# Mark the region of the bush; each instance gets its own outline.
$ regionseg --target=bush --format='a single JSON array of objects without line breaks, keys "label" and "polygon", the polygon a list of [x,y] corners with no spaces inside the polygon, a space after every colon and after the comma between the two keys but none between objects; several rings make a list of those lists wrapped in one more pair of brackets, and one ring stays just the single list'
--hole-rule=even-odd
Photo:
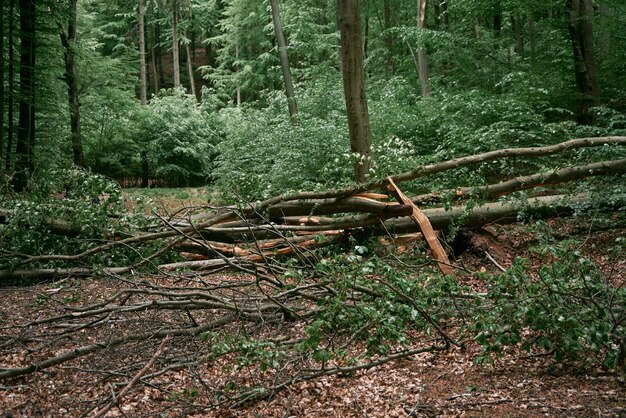
[{"label": "bush", "polygon": [[[626,320],[623,309],[626,304],[626,289],[622,286],[615,287],[611,280],[589,260],[582,257],[571,243],[563,243],[556,246],[549,246],[541,250],[552,258],[551,263],[541,266],[534,277],[531,266],[524,260],[518,259],[515,265],[506,274],[494,279],[487,297],[489,303],[480,310],[472,326],[476,340],[484,346],[485,352],[480,361],[488,360],[492,354],[502,353],[505,346],[517,346],[526,351],[539,350],[553,355],[557,362],[576,362],[582,366],[603,365],[608,368],[617,368],[620,355],[620,343],[626,336]],[[610,251],[614,262],[624,251],[626,242],[619,237]]]},{"label": "bush", "polygon": [[141,148],[145,150],[150,167],[151,176],[162,180],[167,184],[173,186],[184,186],[204,184],[212,178],[215,159],[217,155],[216,146],[220,139],[221,131],[218,120],[215,116],[204,111],[193,96],[185,94],[184,89],[163,91],[157,96],[153,97],[147,107],[139,115],[139,124],[136,141]]}]

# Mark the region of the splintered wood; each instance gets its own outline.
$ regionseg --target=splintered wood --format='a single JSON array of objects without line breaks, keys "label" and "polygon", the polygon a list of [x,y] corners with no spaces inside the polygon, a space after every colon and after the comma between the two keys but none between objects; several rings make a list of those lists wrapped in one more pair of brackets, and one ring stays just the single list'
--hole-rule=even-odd
[{"label": "splintered wood", "polygon": [[395,184],[391,177],[387,177],[385,181],[389,190],[390,190],[399,203],[413,207],[410,217],[419,227],[429,246],[429,247],[438,263],[439,268],[444,275],[450,275],[454,276],[454,272],[450,264],[449,259],[434,230],[429,220],[421,211]]}]

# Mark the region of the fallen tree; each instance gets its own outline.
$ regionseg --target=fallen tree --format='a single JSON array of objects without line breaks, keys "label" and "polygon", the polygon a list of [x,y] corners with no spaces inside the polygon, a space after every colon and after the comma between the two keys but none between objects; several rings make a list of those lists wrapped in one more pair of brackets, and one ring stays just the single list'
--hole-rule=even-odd
[{"label": "fallen tree", "polygon": [[[35,309],[35,317],[16,321],[1,328],[0,352],[6,360],[0,366],[0,380],[31,383],[27,376],[36,373],[76,372],[96,376],[108,385],[100,398],[85,403],[79,414],[88,415],[110,410],[132,388],[144,384],[193,409],[203,411],[235,406],[269,397],[298,382],[334,375],[347,375],[388,362],[462,345],[456,332],[466,310],[480,300],[486,311],[491,307],[487,295],[459,290],[451,275],[459,271],[439,253],[431,263],[449,276],[443,277],[430,268],[426,278],[415,279],[415,272],[385,275],[358,253],[358,246],[351,245],[347,255],[323,258],[314,249],[360,235],[392,237],[399,233],[425,232],[437,242],[437,236],[427,229],[444,230],[452,224],[472,227],[516,221],[520,215],[539,217],[570,214],[591,203],[610,210],[626,204],[624,195],[598,202],[590,193],[568,195],[558,194],[492,202],[457,202],[472,196],[491,198],[522,190],[601,175],[620,175],[626,171],[626,159],[596,162],[522,176],[491,185],[463,188],[407,198],[398,185],[402,182],[472,164],[520,156],[543,156],[578,148],[626,144],[626,137],[578,139],[547,147],[500,150],[416,168],[409,172],[341,190],[290,194],[239,207],[209,208],[183,216],[156,214],[148,228],[130,230],[71,254],[16,254],[5,248],[0,257],[10,260],[0,272],[0,283],[15,279],[62,279],[38,297],[46,307]],[[66,277],[99,276],[116,284],[110,294],[93,296],[88,302],[72,302],[72,287],[82,283]],[[174,393],[163,378],[175,372],[184,372],[203,389],[204,404],[194,403],[193,397]],[[65,220],[46,219],[38,225],[51,233],[88,240],[80,226]],[[452,195],[452,207],[418,208],[414,204],[429,201],[439,202]],[[119,253],[124,251],[140,255],[129,265]],[[0,222],[10,222],[16,212],[1,210]],[[107,266],[93,266],[95,257],[109,258]],[[174,261],[163,261],[163,256],[175,253],[184,256]],[[239,274],[217,275],[226,268],[237,270]],[[236,362],[236,368],[224,369],[223,363]],[[390,186],[395,202],[383,186]],[[208,367],[208,376],[197,371]],[[436,298],[446,296],[445,304]]]},{"label": "fallen tree", "polygon": [[[76,254],[13,255],[12,269],[0,270],[0,281],[19,278],[52,277],[71,275],[93,275],[96,270],[88,266],[25,269],[21,266],[45,263],[84,263],[89,257],[122,247],[135,248],[160,242],[160,249],[133,265],[108,266],[107,271],[114,274],[122,274],[149,264],[158,270],[193,269],[213,269],[260,262],[275,256],[284,256],[339,241],[360,229],[369,227],[374,234],[400,233],[420,231],[423,226],[418,226],[409,217],[414,211],[413,204],[439,200],[443,196],[454,196],[457,200],[475,196],[491,198],[523,190],[596,176],[626,173],[626,158],[586,164],[518,177],[495,184],[473,188],[462,187],[452,191],[432,193],[414,197],[410,201],[390,202],[388,196],[379,192],[386,180],[374,180],[368,183],[339,190],[320,192],[304,192],[276,197],[241,207],[218,208],[217,213],[208,211],[187,217],[161,216],[157,219],[161,227],[156,231],[136,231],[124,238],[118,238]],[[468,227],[515,220],[520,212],[535,216],[571,213],[576,206],[586,205],[589,195],[568,196],[558,195],[530,198],[525,202],[496,202],[439,208],[417,209],[434,228],[440,230],[459,222]],[[394,184],[461,167],[505,158],[545,156],[574,149],[613,145],[626,146],[626,137],[576,138],[553,146],[498,150],[424,166],[390,177],[386,183]],[[72,237],[80,236],[81,226],[65,220],[48,219],[41,225],[53,233]],[[192,260],[161,264],[155,261],[168,251],[179,251]],[[453,273],[443,265],[449,263],[440,248],[436,256],[446,274]],[[0,209],[0,222],[8,222],[14,212]],[[618,197],[605,202],[608,209],[624,202]],[[438,241],[430,236],[430,244],[434,251]]]}]

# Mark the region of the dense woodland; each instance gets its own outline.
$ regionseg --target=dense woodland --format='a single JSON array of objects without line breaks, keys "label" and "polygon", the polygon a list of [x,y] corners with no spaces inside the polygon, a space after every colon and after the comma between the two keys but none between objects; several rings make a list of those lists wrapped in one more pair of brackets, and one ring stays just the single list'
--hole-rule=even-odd
[{"label": "dense woodland", "polygon": [[[154,1],[142,2],[60,1],[19,2],[4,0],[2,11],[2,132],[0,145],[3,170],[18,191],[27,188],[30,177],[43,178],[49,170],[71,168],[71,163],[130,185],[160,184],[173,186],[213,184],[227,194],[234,191],[247,198],[266,197],[280,192],[346,184],[351,181],[355,150],[366,160],[360,179],[395,173],[426,161],[500,148],[540,145],[578,137],[616,135],[623,128],[625,72],[624,5],[619,1],[467,1],[447,2],[361,1],[358,20],[345,29],[356,34],[342,44],[339,27],[351,10],[337,10],[337,2],[316,0],[302,2],[232,1]],[[365,78],[363,96],[368,127],[361,133],[364,149],[352,149],[343,93],[342,50],[352,49]]]},{"label": "dense woodland", "polygon": [[[81,387],[91,393],[78,406],[60,402],[56,414],[111,416],[127,397],[160,394],[172,415],[232,411],[280,401],[286,417],[292,412],[292,389],[329,376],[356,376],[362,371],[429,353],[467,351],[476,362],[493,364],[517,350],[545,366],[585,373],[600,370],[622,386],[626,362],[626,240],[626,4],[620,0],[1,0],[0,38],[0,287],[10,288],[5,305],[15,304],[20,321],[10,321],[11,309],[0,310],[1,391],[26,398],[39,384],[34,376],[45,370],[49,379],[77,380],[63,395],[71,399]],[[168,187],[201,197],[189,205],[156,204],[151,190]],[[456,414],[451,408],[416,403],[403,409],[410,416]],[[12,403],[17,413],[39,414],[44,406]],[[42,285],[34,303],[20,298],[19,291]],[[618,414],[626,407],[619,399],[604,404]],[[495,224],[524,223],[496,231]]]}]

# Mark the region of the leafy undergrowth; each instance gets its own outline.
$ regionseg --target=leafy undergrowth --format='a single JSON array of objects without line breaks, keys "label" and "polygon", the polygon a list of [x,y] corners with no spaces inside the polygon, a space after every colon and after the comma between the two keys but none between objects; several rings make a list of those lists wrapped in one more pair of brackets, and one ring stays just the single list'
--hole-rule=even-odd
[{"label": "leafy undergrowth", "polygon": [[[340,302],[312,320],[286,317],[277,322],[246,322],[244,317],[233,319],[217,332],[207,332],[197,336],[177,336],[168,341],[168,351],[157,358],[152,369],[109,411],[107,416],[303,416],[338,417],[477,416],[621,416],[626,412],[625,382],[616,357],[620,349],[612,340],[625,330],[618,316],[623,315],[626,262],[623,256],[625,228],[619,216],[606,220],[555,220],[523,226],[488,226],[488,246],[475,246],[457,257],[455,263],[461,267],[457,284],[429,275],[420,289],[409,288],[410,279],[424,278],[422,244],[405,247],[401,256],[358,245],[345,259],[353,259],[375,291],[377,278],[386,275],[388,285],[401,287],[404,294],[428,297],[439,294],[439,299],[420,301],[453,340],[463,340],[464,348],[452,345],[444,351],[418,353],[372,367],[295,382],[257,397],[263,389],[289,380],[289,376],[309,369],[318,371],[383,358],[414,343],[426,345],[438,337],[425,327],[405,328],[393,323],[414,314],[413,310],[387,306],[385,299],[377,306],[366,299],[350,311]],[[165,290],[207,290],[218,284],[235,292],[255,277],[222,273],[194,281],[181,276],[157,277],[73,279],[27,287],[2,289],[0,309],[2,367],[22,366],[35,357],[51,357],[75,347],[146,330],[154,332],[182,322],[190,327],[211,317],[216,309],[192,310],[139,310],[128,313],[114,311],[100,318],[100,325],[76,329],[70,318],[52,322],[34,337],[30,332],[35,320],[65,313],[69,309],[103,302],[122,289],[156,289],[143,300],[149,302]],[[0,405],[6,416],[81,416],[110,402],[155,353],[159,340],[138,340],[122,346],[111,347],[42,372],[2,381]],[[377,326],[358,334],[342,328],[326,329],[331,323],[342,324],[340,316],[350,314],[353,320],[379,321]],[[332,265],[337,278],[355,273],[349,262]],[[340,337],[344,331],[355,337],[348,342]],[[443,298],[444,292],[468,297]],[[509,271],[500,275],[496,263]],[[341,285],[334,283],[334,289],[341,293]],[[381,270],[388,265],[398,270]],[[494,261],[484,258],[487,251]],[[390,312],[399,314],[393,321]]]}]

